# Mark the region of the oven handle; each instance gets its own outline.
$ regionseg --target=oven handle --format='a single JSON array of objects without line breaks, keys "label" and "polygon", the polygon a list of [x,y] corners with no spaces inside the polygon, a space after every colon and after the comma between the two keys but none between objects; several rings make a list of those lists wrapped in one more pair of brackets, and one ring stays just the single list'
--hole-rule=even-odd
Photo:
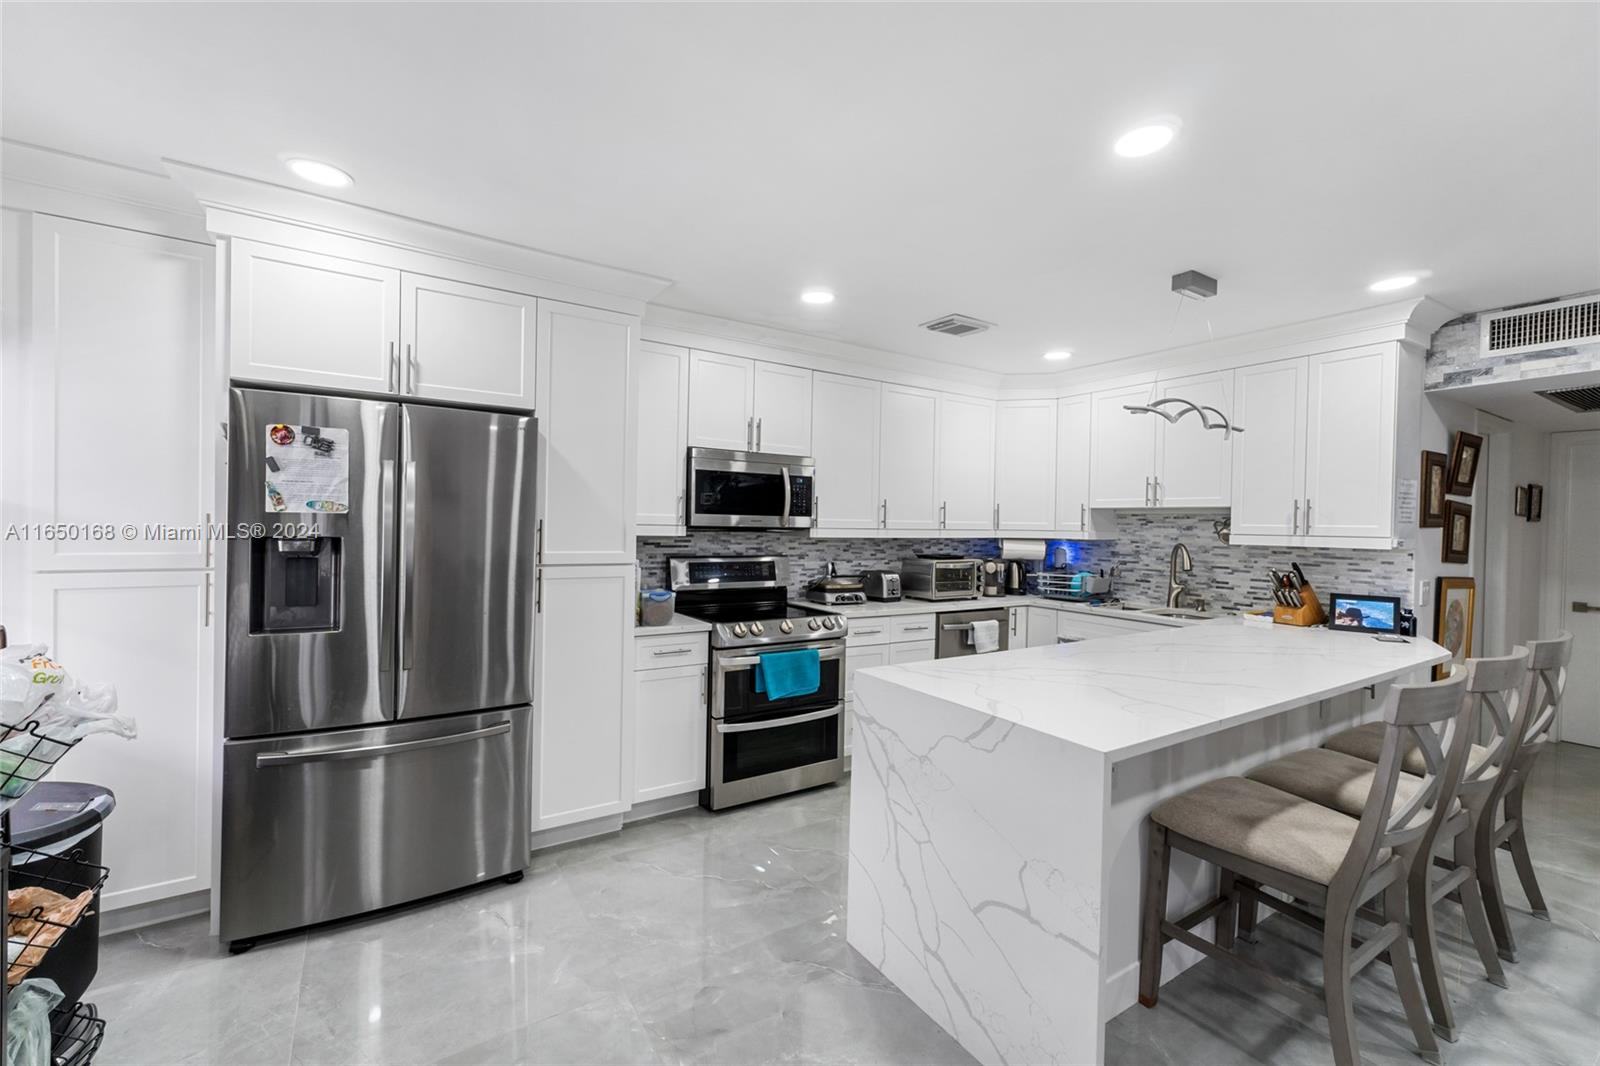
[{"label": "oven handle", "polygon": [[720,733],[736,733],[768,729],[794,725],[826,718],[840,714],[843,708],[842,703],[834,706],[786,718],[754,722],[729,724],[719,720],[714,722],[716,730]]},{"label": "oven handle", "polygon": [[[725,671],[729,668],[746,667],[756,666],[760,660],[760,656],[745,656],[733,658],[719,658],[716,663],[719,670]],[[840,647],[818,649],[819,658],[823,660],[836,660],[843,657],[845,648]]]}]

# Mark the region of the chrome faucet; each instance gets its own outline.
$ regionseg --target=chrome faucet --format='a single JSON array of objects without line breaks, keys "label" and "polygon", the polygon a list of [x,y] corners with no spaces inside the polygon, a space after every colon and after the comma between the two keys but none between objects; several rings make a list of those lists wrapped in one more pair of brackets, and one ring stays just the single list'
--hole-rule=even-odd
[{"label": "chrome faucet", "polygon": [[1177,542],[1173,548],[1170,559],[1169,586],[1167,605],[1170,609],[1181,607],[1181,602],[1188,590],[1187,585],[1179,581],[1179,571],[1191,572],[1193,568],[1191,553],[1182,542]]}]

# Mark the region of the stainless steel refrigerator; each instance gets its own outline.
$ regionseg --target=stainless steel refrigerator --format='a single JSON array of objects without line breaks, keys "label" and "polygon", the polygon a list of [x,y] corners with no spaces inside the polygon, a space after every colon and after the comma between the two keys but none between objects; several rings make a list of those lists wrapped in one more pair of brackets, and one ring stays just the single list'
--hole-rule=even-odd
[{"label": "stainless steel refrigerator", "polygon": [[528,415],[251,389],[233,389],[229,425],[229,520],[226,678],[219,925],[222,938],[240,951],[257,937],[380,908],[498,877],[518,878],[528,861],[535,565],[534,422]]}]

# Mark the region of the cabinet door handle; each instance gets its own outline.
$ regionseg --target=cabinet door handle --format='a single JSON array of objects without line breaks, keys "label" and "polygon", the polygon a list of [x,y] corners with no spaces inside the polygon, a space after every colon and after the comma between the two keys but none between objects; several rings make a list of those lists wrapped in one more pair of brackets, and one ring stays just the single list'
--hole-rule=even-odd
[{"label": "cabinet door handle", "polygon": [[1310,534],[1312,526],[1312,501],[1308,496],[1305,500],[1305,533]]},{"label": "cabinet door handle", "polygon": [[536,614],[542,613],[542,568],[536,569],[536,599],[535,608]]},{"label": "cabinet door handle", "polygon": [[921,625],[907,626],[903,627],[903,632],[922,632],[926,631],[930,628],[929,625],[923,624]]},{"label": "cabinet door handle", "polygon": [[668,649],[656,649],[652,651],[652,655],[657,657],[687,654],[695,649],[691,647],[680,647]]},{"label": "cabinet door handle", "polygon": [[887,518],[887,499],[885,498],[881,501],[880,508],[881,512],[880,523],[880,528],[886,528]]},{"label": "cabinet door handle", "polygon": [[762,418],[757,418],[755,424],[755,450],[760,452],[762,443]]},{"label": "cabinet door handle", "polygon": [[1586,613],[1600,611],[1600,606],[1596,606],[1582,601],[1571,601],[1570,610],[1574,613]]},{"label": "cabinet door handle", "polygon": [[1299,520],[1300,502],[1298,498],[1294,501],[1293,507],[1292,528],[1292,534],[1298,534],[1299,530]]},{"label": "cabinet door handle", "polygon": [[684,511],[685,499],[685,494],[679,493],[675,514],[679,521],[686,521],[686,515]]},{"label": "cabinet door handle", "polygon": [[411,394],[415,393],[420,373],[420,361],[413,356],[413,344],[407,343],[406,348],[407,384],[406,391]]},{"label": "cabinet door handle", "polygon": [[1086,530],[1086,503],[1080,503],[1080,531]]},{"label": "cabinet door handle", "polygon": [[544,521],[541,517],[536,524],[536,566],[542,565],[543,545],[543,527]]},{"label": "cabinet door handle", "polygon": [[398,378],[399,374],[399,368],[396,342],[391,340],[388,345],[389,351],[389,369],[387,385],[389,392],[399,392]]},{"label": "cabinet door handle", "polygon": [[1153,501],[1156,506],[1160,506],[1161,488],[1159,478],[1157,477],[1153,479]]},{"label": "cabinet door handle", "polygon": [[1151,506],[1151,478],[1147,476],[1145,480],[1145,492],[1144,501],[1146,506]]},{"label": "cabinet door handle", "polygon": [[997,501],[994,506],[994,525],[997,530],[1000,525],[1000,506]]},{"label": "cabinet door handle", "polygon": [[204,519],[205,523],[203,532],[204,542],[204,566],[209,569],[212,565],[213,553],[212,530],[212,517],[211,512],[205,512]]},{"label": "cabinet door handle", "polygon": [[942,529],[946,527],[947,513],[947,502],[941,502],[939,514],[939,527]]},{"label": "cabinet door handle", "polygon": [[204,627],[209,628],[212,622],[213,614],[213,580],[212,573],[208,570],[205,575],[204,594]]},{"label": "cabinet door handle", "polygon": [[754,430],[755,418],[752,416],[747,419],[747,450],[754,450]]}]

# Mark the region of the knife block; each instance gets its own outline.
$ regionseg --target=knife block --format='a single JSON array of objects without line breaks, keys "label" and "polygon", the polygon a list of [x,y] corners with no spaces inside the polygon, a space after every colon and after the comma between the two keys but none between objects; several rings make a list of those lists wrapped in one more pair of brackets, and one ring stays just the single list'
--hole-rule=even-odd
[{"label": "knife block", "polygon": [[1278,605],[1273,606],[1273,622],[1279,624],[1307,627],[1321,625],[1326,622],[1326,615],[1314,588],[1308,583],[1298,590],[1303,602],[1302,606],[1297,608]]}]

